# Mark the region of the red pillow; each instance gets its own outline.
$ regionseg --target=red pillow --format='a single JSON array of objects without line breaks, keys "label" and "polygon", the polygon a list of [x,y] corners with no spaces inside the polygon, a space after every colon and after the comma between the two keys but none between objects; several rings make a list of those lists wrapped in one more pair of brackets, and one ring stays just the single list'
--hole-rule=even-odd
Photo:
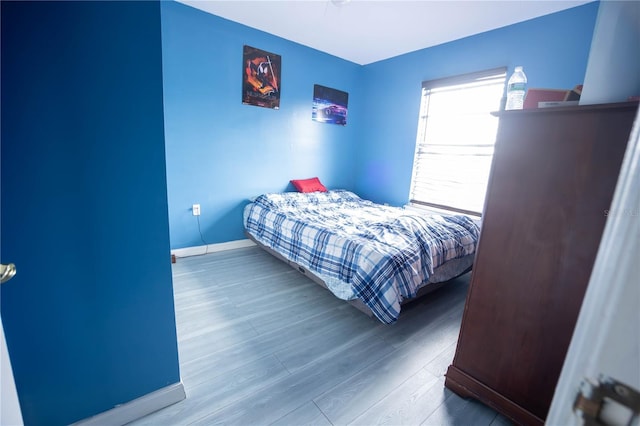
[{"label": "red pillow", "polygon": [[299,193],[300,192],[304,193],[311,192],[317,192],[315,191],[323,192],[327,192],[327,188],[319,181],[318,177],[313,178],[298,180],[292,180],[290,181]]}]

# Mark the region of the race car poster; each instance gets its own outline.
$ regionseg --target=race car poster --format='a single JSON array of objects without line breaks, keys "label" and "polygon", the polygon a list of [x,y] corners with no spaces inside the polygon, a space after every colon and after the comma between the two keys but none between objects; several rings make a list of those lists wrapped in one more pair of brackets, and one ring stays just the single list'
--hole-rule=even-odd
[{"label": "race car poster", "polygon": [[348,93],[346,92],[318,85],[314,85],[313,103],[312,110],[312,120],[325,123],[337,124],[345,126],[347,122]]},{"label": "race car poster", "polygon": [[280,104],[281,70],[281,56],[245,45],[243,52],[243,84],[242,103],[244,104],[257,106],[274,109],[279,109]]}]

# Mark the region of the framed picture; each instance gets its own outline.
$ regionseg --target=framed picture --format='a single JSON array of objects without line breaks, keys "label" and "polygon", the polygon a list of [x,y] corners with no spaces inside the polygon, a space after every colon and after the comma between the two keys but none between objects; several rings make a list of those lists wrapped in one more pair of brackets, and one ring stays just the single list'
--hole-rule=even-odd
[{"label": "framed picture", "polygon": [[281,77],[281,56],[245,45],[243,51],[243,74],[242,103],[245,104],[274,109],[279,109],[280,103]]},{"label": "framed picture", "polygon": [[319,85],[314,85],[313,103],[312,112],[312,119],[319,122],[343,125],[347,125],[347,115],[348,93],[343,91],[338,90]]}]

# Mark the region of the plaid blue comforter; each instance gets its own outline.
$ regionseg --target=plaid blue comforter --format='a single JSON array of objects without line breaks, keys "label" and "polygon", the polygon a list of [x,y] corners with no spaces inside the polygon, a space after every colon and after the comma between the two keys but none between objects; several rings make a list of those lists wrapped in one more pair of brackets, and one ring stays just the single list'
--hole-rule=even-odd
[{"label": "plaid blue comforter", "polygon": [[403,299],[414,297],[421,284],[427,281],[435,268],[450,260],[474,253],[480,231],[473,221],[462,215],[443,216],[439,215],[426,216],[400,208],[379,205],[362,199],[350,191],[335,190],[323,193],[299,193],[295,192],[261,195],[244,208],[244,228],[258,241],[280,253],[286,258],[308,268],[322,278],[333,293],[340,298],[347,300],[360,298],[384,324],[396,322],[400,312],[400,304]]}]

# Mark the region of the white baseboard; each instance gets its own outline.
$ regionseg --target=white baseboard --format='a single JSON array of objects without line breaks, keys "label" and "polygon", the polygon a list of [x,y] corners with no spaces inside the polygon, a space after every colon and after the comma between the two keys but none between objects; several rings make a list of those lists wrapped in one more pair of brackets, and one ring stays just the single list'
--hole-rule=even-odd
[{"label": "white baseboard", "polygon": [[126,403],[117,406],[112,409],[72,424],[72,426],[92,426],[115,425],[124,425],[166,407],[185,399],[186,395],[183,384],[180,382],[160,389]]},{"label": "white baseboard", "polygon": [[217,252],[255,246],[256,244],[252,241],[248,239],[242,239],[244,240],[239,240],[222,243],[203,245],[171,250],[172,254],[179,258],[184,257],[200,255]]}]

